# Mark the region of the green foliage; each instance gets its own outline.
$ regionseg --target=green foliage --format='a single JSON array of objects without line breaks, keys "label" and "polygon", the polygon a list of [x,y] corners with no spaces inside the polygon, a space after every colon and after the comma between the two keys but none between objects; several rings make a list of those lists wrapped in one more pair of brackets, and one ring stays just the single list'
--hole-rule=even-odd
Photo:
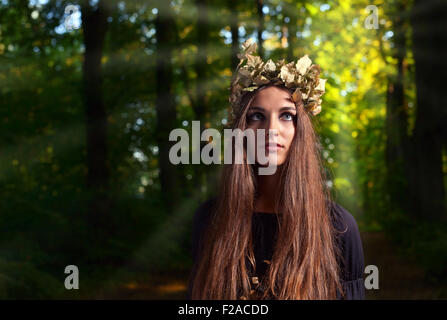
[{"label": "green foliage", "polygon": [[49,274],[38,270],[30,262],[16,262],[0,260],[0,299],[54,299],[61,295],[63,290],[65,290],[63,283],[63,279],[57,279]]},{"label": "green foliage", "polygon": [[447,266],[447,253],[445,249],[447,246],[447,224],[439,222],[435,223],[423,221],[415,221],[406,216],[397,213],[387,219],[387,225],[385,229],[392,237],[400,254],[407,257],[411,257],[414,262],[422,266],[426,272],[427,279],[432,282],[438,282],[446,285],[447,283],[445,280],[447,273],[446,264]]},{"label": "green foliage", "polygon": [[[190,230],[193,213],[200,203],[214,192],[216,168],[203,165],[180,166],[182,198],[174,200],[177,210],[169,216],[161,200],[160,169],[160,151],[157,140],[157,57],[165,52],[157,47],[155,24],[157,11],[152,2],[128,1],[107,1],[109,8],[108,28],[101,60],[103,97],[107,112],[107,165],[110,169],[109,186],[110,210],[98,229],[90,224],[88,211],[91,195],[86,184],[87,164],[86,135],[82,65],[85,51],[82,28],[67,32],[63,30],[65,1],[50,1],[39,6],[23,0],[18,6],[11,1],[0,1],[0,220],[0,298],[53,298],[77,295],[63,290],[64,266],[71,264],[79,265],[82,286],[95,289],[112,280],[117,271],[149,273],[164,270],[187,270],[190,266]],[[394,39],[387,32],[393,30],[392,20],[400,13],[394,9],[395,2],[378,2],[380,18],[385,21],[377,31],[363,28],[369,1],[272,1],[264,2],[264,60],[282,60],[291,55],[294,61],[307,54],[322,70],[321,77],[327,79],[321,112],[314,120],[319,135],[329,184],[336,200],[353,213],[362,230],[384,230],[393,235],[403,254],[412,256],[434,277],[444,277],[447,264],[447,237],[445,224],[416,222],[399,208],[390,209],[388,175],[401,176],[386,169],[386,116],[388,80],[395,76],[396,66]],[[177,116],[176,125],[190,132],[192,120],[201,120],[204,126],[222,130],[228,122],[229,93],[232,71],[231,20],[237,18],[240,46],[247,38],[256,38],[259,17],[255,3],[243,1],[235,2],[235,11],[230,10],[226,1],[208,0],[207,39],[201,39],[197,26],[198,12],[195,0],[172,1],[176,33],[172,61],[172,93],[175,97]],[[412,131],[415,121],[414,58],[409,48],[405,57],[408,69],[403,80],[410,115],[408,133]],[[293,47],[289,47],[288,33],[293,24],[297,27]],[[204,51],[206,65],[198,64],[197,56]],[[197,71],[200,66],[205,68],[201,77]]]}]

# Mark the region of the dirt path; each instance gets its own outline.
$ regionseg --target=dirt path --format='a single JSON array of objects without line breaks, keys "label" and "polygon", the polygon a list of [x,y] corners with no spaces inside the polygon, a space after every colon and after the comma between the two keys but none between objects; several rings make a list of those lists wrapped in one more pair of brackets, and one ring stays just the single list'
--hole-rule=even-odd
[{"label": "dirt path", "polygon": [[[365,256],[365,265],[377,265],[379,272],[379,290],[366,290],[366,299],[447,299],[447,289],[428,284],[424,277],[422,269],[403,257],[397,255],[397,253],[383,233],[379,232],[364,232],[361,234]],[[155,276],[150,279],[137,279],[134,281],[130,281],[110,292],[103,292],[93,297],[96,299],[184,299],[186,293],[188,274],[185,273],[181,274],[163,273]]]},{"label": "dirt path", "polygon": [[366,299],[447,299],[447,288],[443,288],[430,283],[425,279],[423,270],[415,264],[415,262],[398,255],[396,249],[392,247],[391,243],[382,232],[365,232],[361,234],[363,243],[365,258],[365,265],[377,265],[379,272],[379,290],[366,290]]},{"label": "dirt path", "polygon": [[153,274],[149,277],[140,276],[136,274],[133,280],[129,280],[118,286],[112,289],[110,288],[99,290],[92,295],[82,298],[85,299],[108,299],[141,300],[173,300],[186,299],[186,294],[188,282],[188,275],[186,272],[182,273],[165,273]]}]

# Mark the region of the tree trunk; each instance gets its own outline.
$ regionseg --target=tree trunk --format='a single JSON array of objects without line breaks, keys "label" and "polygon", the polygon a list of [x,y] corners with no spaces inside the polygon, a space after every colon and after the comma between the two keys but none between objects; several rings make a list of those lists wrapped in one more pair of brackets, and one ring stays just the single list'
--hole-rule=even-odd
[{"label": "tree trunk", "polygon": [[89,224],[94,228],[105,225],[110,218],[108,215],[109,203],[108,194],[109,184],[109,172],[107,158],[107,117],[102,94],[102,85],[101,62],[104,41],[107,29],[107,13],[104,1],[99,1],[96,7],[92,7],[87,0],[82,3],[82,20],[85,50],[83,68],[83,89],[85,101],[86,129],[87,157],[87,183],[91,196],[88,213]]},{"label": "tree trunk", "polygon": [[232,37],[231,54],[231,68],[233,72],[236,68],[239,62],[237,55],[238,54],[240,49],[239,46],[239,32],[238,19],[237,15],[238,13],[236,8],[237,2],[236,0],[229,0],[230,20],[230,28]]},{"label": "tree trunk", "polygon": [[386,128],[387,138],[386,147],[387,181],[388,191],[392,209],[400,208],[406,212],[410,210],[408,202],[408,196],[409,192],[408,187],[409,163],[411,156],[408,149],[408,136],[407,132],[408,114],[407,105],[404,96],[404,61],[406,53],[405,42],[405,29],[403,17],[405,10],[404,4],[401,1],[396,8],[396,17],[393,21],[394,39],[394,57],[397,61],[397,71],[396,75],[390,76],[388,80],[386,112]]},{"label": "tree trunk", "polygon": [[[208,54],[207,49],[209,34],[208,27],[209,29],[208,20],[207,5],[206,0],[196,0],[196,4],[198,12],[197,29],[197,40],[196,40],[198,51],[195,64],[195,70],[197,75],[196,98],[196,105],[194,106],[196,117],[199,120],[206,118],[207,104],[205,100],[206,87],[207,69],[207,58]],[[202,133],[203,124],[201,120],[201,131]]]},{"label": "tree trunk", "polygon": [[257,32],[258,42],[258,53],[261,58],[264,59],[264,49],[263,44],[262,33],[264,30],[264,14],[262,8],[263,10],[263,0],[257,0],[258,21],[258,28]]},{"label": "tree trunk", "polygon": [[442,166],[442,148],[445,143],[445,118],[447,101],[445,91],[445,81],[447,74],[446,56],[447,34],[447,2],[434,0],[426,1],[416,0],[413,7],[411,20],[413,29],[413,49],[416,69],[415,73],[417,92],[417,103],[415,127],[413,136],[414,158],[411,183],[412,191],[410,197],[413,201],[414,214],[421,218],[436,220],[445,219],[445,195]]},{"label": "tree trunk", "polygon": [[157,142],[159,149],[159,176],[161,188],[161,195],[166,208],[170,213],[173,211],[175,200],[179,199],[180,193],[177,187],[178,179],[178,168],[169,161],[169,150],[176,142],[169,141],[169,134],[176,126],[176,107],[174,97],[172,90],[173,77],[172,52],[175,40],[175,29],[173,25],[175,22],[172,15],[172,9],[169,1],[158,1],[158,13],[155,23],[157,47],[156,62],[157,60],[156,73],[157,81],[156,85],[157,137]]},{"label": "tree trunk", "polygon": [[295,45],[296,39],[296,34],[298,30],[298,13],[299,11],[295,3],[291,4],[286,1],[283,5],[285,11],[290,20],[287,26],[287,41],[288,45],[287,52],[287,61],[296,61],[298,57],[295,56],[294,51],[296,44]]},{"label": "tree trunk", "polygon": [[[208,52],[207,48],[209,41],[209,26],[208,7],[207,0],[196,0],[195,4],[198,12],[197,23],[197,37],[196,41],[198,50],[195,65],[195,69],[197,77],[196,92],[196,96],[194,108],[196,119],[200,121],[199,139],[200,139],[202,132],[206,129],[205,124],[210,121],[210,112],[206,96],[207,88],[207,71],[208,63],[207,65]],[[195,191],[199,191],[202,196],[202,187],[207,187],[207,174],[203,164],[195,165],[194,178]],[[199,146],[198,145],[200,151],[207,142],[200,141]],[[201,196],[200,199],[205,200]]]}]

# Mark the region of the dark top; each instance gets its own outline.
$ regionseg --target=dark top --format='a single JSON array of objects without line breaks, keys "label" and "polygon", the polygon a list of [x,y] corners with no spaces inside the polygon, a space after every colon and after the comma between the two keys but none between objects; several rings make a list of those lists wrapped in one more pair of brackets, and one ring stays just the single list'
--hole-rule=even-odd
[{"label": "dark top", "polygon": [[[337,230],[344,231],[337,239],[337,244],[341,251],[341,261],[339,261],[341,273],[341,282],[345,295],[345,299],[364,299],[365,295],[365,290],[363,277],[364,269],[364,260],[363,249],[360,235],[356,221],[348,211],[335,202],[331,202],[330,207],[334,218],[333,223]],[[265,260],[270,261],[272,256],[278,228],[277,214],[268,213],[255,212],[253,216],[253,244],[256,263],[256,275],[260,279],[265,274],[267,266]],[[190,277],[190,281],[195,273],[196,263],[199,259],[202,238],[212,213],[215,203],[215,199],[210,199],[202,204],[196,211],[193,222],[192,237],[192,254],[194,265]],[[191,290],[191,280],[188,286],[188,299],[190,298]],[[336,298],[341,299],[338,293]]]}]

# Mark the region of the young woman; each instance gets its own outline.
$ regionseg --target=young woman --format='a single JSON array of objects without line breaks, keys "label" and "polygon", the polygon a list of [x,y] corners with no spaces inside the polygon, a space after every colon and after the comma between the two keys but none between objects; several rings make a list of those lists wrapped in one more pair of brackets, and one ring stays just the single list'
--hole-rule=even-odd
[{"label": "young woman", "polygon": [[364,299],[363,271],[364,263],[362,244],[357,225],[351,214],[331,200],[323,177],[318,140],[310,119],[321,110],[319,96],[324,92],[319,77],[319,69],[309,63],[307,56],[292,65],[281,61],[274,63],[270,60],[266,63],[251,54],[256,48],[255,44],[245,42],[241,61],[248,59],[246,66],[237,69],[237,74],[232,84],[233,128],[258,130],[263,128],[267,133],[264,139],[255,141],[257,145],[263,146],[269,162],[277,165],[276,173],[269,175],[260,175],[258,169],[266,163],[261,164],[257,152],[255,164],[224,164],[221,186],[217,197],[207,201],[200,206],[195,214],[193,228],[193,255],[194,263],[187,294],[193,299]]}]

